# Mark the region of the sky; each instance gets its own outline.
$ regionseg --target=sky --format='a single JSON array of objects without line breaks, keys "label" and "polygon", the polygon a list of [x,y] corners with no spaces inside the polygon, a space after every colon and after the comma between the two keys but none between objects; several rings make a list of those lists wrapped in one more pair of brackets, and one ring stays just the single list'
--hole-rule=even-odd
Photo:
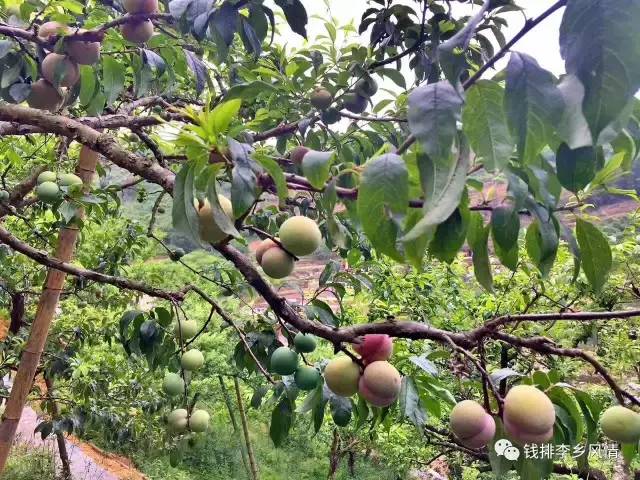
[{"label": "sky", "polygon": [[[564,73],[564,64],[559,54],[558,35],[562,14],[562,10],[556,12],[524,37],[516,46],[514,50],[530,54],[537,59],[541,66],[551,71],[557,75]],[[370,2],[366,0],[328,0],[332,16],[344,24],[355,19],[355,25],[359,25],[360,16],[369,6]],[[526,5],[526,14],[529,18],[537,16],[552,5],[557,0],[516,0],[521,5]],[[510,25],[504,33],[507,39],[511,38],[522,28],[524,21],[522,14],[517,12],[504,15]],[[310,15],[319,15],[327,19],[329,13],[324,0],[301,0]],[[319,33],[324,33],[324,27],[321,21],[311,18],[309,28],[310,39]],[[478,6],[456,5],[455,9],[462,14],[471,10],[479,8]],[[415,6],[416,2],[409,0],[402,0],[396,3],[404,3]],[[289,37],[289,42],[301,45],[300,40]],[[497,66],[499,68],[504,67],[506,60]]]}]

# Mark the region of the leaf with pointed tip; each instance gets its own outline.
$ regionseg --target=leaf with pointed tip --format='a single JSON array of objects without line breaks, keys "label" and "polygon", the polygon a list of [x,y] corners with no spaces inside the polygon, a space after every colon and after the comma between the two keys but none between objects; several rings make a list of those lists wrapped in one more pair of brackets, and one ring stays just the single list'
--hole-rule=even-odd
[{"label": "leaf with pointed tip", "polygon": [[467,235],[469,212],[467,205],[463,205],[455,209],[448,219],[437,227],[435,234],[429,246],[429,253],[442,262],[449,263],[453,262],[464,243]]},{"label": "leaf with pointed tip", "polygon": [[574,193],[585,188],[595,177],[597,160],[596,155],[596,150],[590,146],[572,149],[564,142],[557,151],[556,159],[557,177],[563,187]]},{"label": "leaf with pointed tip", "polygon": [[478,281],[486,290],[491,292],[493,289],[493,281],[488,250],[488,239],[490,231],[490,227],[488,224],[485,228],[482,215],[476,212],[472,212],[470,217],[469,226],[467,237],[468,244],[472,251],[472,256],[475,276]]},{"label": "leaf with pointed tip", "polygon": [[196,173],[202,169],[202,164],[199,162],[189,162],[183,166],[176,176],[175,180],[172,211],[173,227],[180,232],[187,234],[187,236],[199,243],[199,226],[197,213],[193,204],[195,196],[195,181]]},{"label": "leaf with pointed tip", "polygon": [[576,237],[582,253],[582,267],[589,282],[595,291],[599,292],[607,281],[612,265],[612,256],[610,247],[606,237],[600,231],[595,225],[579,217],[576,223]]},{"label": "leaf with pointed tip", "polygon": [[399,396],[399,412],[401,419],[407,418],[420,432],[422,432],[427,421],[427,413],[423,407],[417,387],[413,378],[405,375],[402,379],[401,388]]},{"label": "leaf with pointed tip", "polygon": [[291,402],[288,397],[284,396],[276,406],[272,412],[271,422],[269,430],[270,436],[276,447],[280,447],[289,434],[289,432],[293,423],[294,411],[293,413]]},{"label": "leaf with pointed tip", "polygon": [[548,275],[552,267],[556,257],[559,243],[558,234],[555,224],[551,216],[547,212],[546,216],[547,220],[544,220],[544,214],[539,215],[537,219],[532,222],[528,228],[525,239],[526,250],[530,258],[540,271],[545,278]]},{"label": "leaf with pointed tip", "polygon": [[184,50],[188,66],[194,72],[196,79],[196,92],[199,96],[204,89],[206,85],[212,83],[209,76],[208,69],[201,59],[197,57],[195,53],[194,53],[189,50]]},{"label": "leaf with pointed tip", "polygon": [[535,59],[525,54],[513,52],[507,67],[507,75],[505,93],[505,108],[508,126],[517,145],[518,156],[521,162],[527,163],[533,160],[548,143],[552,138],[554,127],[561,118],[564,108],[564,99],[556,85],[553,76],[547,71],[540,67]]},{"label": "leaf with pointed tip", "polygon": [[298,0],[275,0],[275,2],[284,12],[286,20],[293,31],[305,38],[307,38],[306,28],[308,21],[308,16],[304,5]]}]

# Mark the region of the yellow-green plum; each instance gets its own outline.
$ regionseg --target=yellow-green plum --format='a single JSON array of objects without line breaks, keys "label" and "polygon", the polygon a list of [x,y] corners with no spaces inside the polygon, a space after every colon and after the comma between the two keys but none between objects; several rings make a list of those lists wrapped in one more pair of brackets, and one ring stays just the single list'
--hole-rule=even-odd
[{"label": "yellow-green plum", "polygon": [[360,367],[347,356],[338,356],[330,361],[325,368],[324,373],[325,382],[330,390],[337,395],[345,397],[352,397],[358,390],[358,385],[360,378]]},{"label": "yellow-green plum", "polygon": [[51,37],[59,35],[65,35],[70,32],[70,28],[66,25],[56,21],[50,21],[42,24],[38,29],[38,37],[43,40],[48,41]]},{"label": "yellow-green plum", "polygon": [[[96,63],[100,60],[101,46],[100,42],[85,41],[83,40],[74,40],[72,36],[71,38],[67,39],[65,47],[66,52],[72,60],[81,65],[91,65]],[[80,29],[75,33],[84,33],[88,30]]]},{"label": "yellow-green plum", "polygon": [[178,374],[174,373],[167,373],[164,378],[163,383],[163,390],[167,395],[172,396],[177,396],[183,394],[185,385],[184,380]]},{"label": "yellow-green plum", "polygon": [[83,182],[81,178],[74,174],[68,173],[63,173],[58,176],[58,185],[68,187],[74,185],[81,185]]},{"label": "yellow-green plum", "polygon": [[311,353],[316,349],[317,345],[316,336],[309,334],[305,334],[299,331],[294,338],[294,345],[297,351],[303,353]]},{"label": "yellow-green plum", "polygon": [[186,431],[188,427],[188,411],[185,409],[175,409],[168,415],[167,420],[170,430],[174,433],[182,433]]},{"label": "yellow-green plum", "polygon": [[295,373],[294,378],[295,383],[301,390],[308,391],[312,390],[316,388],[319,382],[321,377],[320,373],[315,367],[305,365],[298,368]]},{"label": "yellow-green plum", "polygon": [[274,248],[270,248],[261,256],[261,266],[264,272],[270,277],[274,279],[280,279],[285,278],[291,274],[296,266],[293,257],[279,247]]},{"label": "yellow-green plum", "polygon": [[376,361],[367,365],[362,376],[359,381],[359,392],[361,396],[371,404],[378,407],[385,407],[390,405],[395,402],[398,397],[401,386],[401,376],[395,367],[388,362],[384,361]]},{"label": "yellow-green plum", "polygon": [[31,90],[27,100],[29,107],[43,110],[56,111],[61,107],[64,99],[62,92],[46,80],[44,79],[39,79],[31,85]]},{"label": "yellow-green plum", "polygon": [[182,338],[183,341],[193,338],[197,334],[199,329],[197,321],[193,320],[183,320],[174,324],[174,334],[176,339]]},{"label": "yellow-green plum", "polygon": [[210,416],[208,412],[204,410],[194,410],[191,415],[188,422],[189,429],[193,432],[198,433],[206,432],[209,426]]},{"label": "yellow-green plum", "polygon": [[149,20],[144,20],[140,21],[132,21],[121,25],[120,29],[122,34],[125,39],[132,43],[141,44],[150,40],[154,32],[154,24]]},{"label": "yellow-green plum", "polygon": [[55,172],[51,171],[43,171],[38,175],[37,180],[37,185],[41,184],[45,182],[54,182],[54,184],[57,180],[57,175]]},{"label": "yellow-green plum", "polygon": [[533,443],[543,443],[549,441],[553,436],[553,429],[555,421],[555,409],[550,399],[541,390],[529,385],[519,385],[510,389],[504,400],[504,425],[507,432],[514,440],[522,444]]},{"label": "yellow-green plum", "polygon": [[70,87],[76,84],[80,77],[78,65],[65,55],[55,53],[51,53],[46,56],[42,62],[41,67],[42,74],[45,79],[52,84],[56,84],[55,80],[58,79],[58,85],[62,87]]},{"label": "yellow-green plum", "polygon": [[204,364],[204,358],[203,353],[196,349],[192,349],[184,353],[181,358],[181,364],[182,368],[188,371],[194,371],[200,369]]},{"label": "yellow-green plum", "polygon": [[391,356],[393,349],[393,342],[391,336],[384,334],[367,334],[362,338],[360,343],[354,344],[354,348],[358,354],[360,354],[365,363],[371,363],[375,361],[381,361],[388,360]]},{"label": "yellow-green plum", "polygon": [[603,433],[612,440],[622,443],[637,443],[640,439],[640,415],[637,413],[623,406],[612,406],[603,413],[600,419],[600,423]]},{"label": "yellow-green plum", "polygon": [[465,446],[469,448],[476,449],[484,447],[492,440],[495,435],[496,427],[493,417],[487,413],[481,405],[474,401],[468,400],[464,400],[456,405],[453,409],[450,416],[450,424],[451,430],[459,441]]},{"label": "yellow-green plum", "polygon": [[298,367],[298,354],[289,348],[284,346],[276,349],[272,354],[270,363],[271,371],[284,376],[294,374]]},{"label": "yellow-green plum", "polygon": [[49,181],[45,181],[36,187],[35,191],[37,198],[41,201],[45,203],[53,203],[57,202],[60,198],[61,194],[60,190],[57,184]]},{"label": "yellow-green plum", "polygon": [[282,244],[288,251],[297,256],[303,256],[312,254],[318,249],[322,241],[322,236],[319,227],[312,219],[302,216],[293,216],[285,221],[281,226],[279,232],[279,237]]},{"label": "yellow-green plum", "polygon": [[330,107],[333,102],[333,95],[326,89],[321,87],[317,87],[312,93],[310,99],[312,105],[316,108],[320,110],[324,110]]},{"label": "yellow-green plum", "polygon": [[[228,236],[225,232],[223,232],[215,221],[213,215],[213,211],[209,202],[206,198],[200,205],[197,200],[194,201],[194,205],[197,211],[199,219],[199,231],[201,239],[206,242],[215,244],[220,242]],[[222,195],[218,195],[218,201],[224,213],[231,219],[233,216],[233,210],[231,201],[226,197]]]},{"label": "yellow-green plum", "polygon": [[262,258],[265,252],[271,248],[280,246],[276,242],[269,238],[267,238],[260,242],[257,248],[255,253],[256,259],[259,264],[262,262]]}]

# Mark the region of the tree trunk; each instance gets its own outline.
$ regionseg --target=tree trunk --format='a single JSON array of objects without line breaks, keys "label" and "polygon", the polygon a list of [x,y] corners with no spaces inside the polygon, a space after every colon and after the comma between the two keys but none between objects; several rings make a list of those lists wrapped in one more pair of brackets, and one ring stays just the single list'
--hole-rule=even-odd
[{"label": "tree trunk", "polygon": [[12,306],[11,310],[10,319],[9,332],[15,335],[18,333],[23,324],[24,315],[25,309],[25,294],[21,292],[11,293],[11,302]]},{"label": "tree trunk", "polygon": [[[59,456],[61,461],[62,468],[61,477],[64,480],[72,480],[71,471],[71,465],[63,433],[58,431],[55,435],[57,443]],[[45,384],[47,388],[47,395],[48,399],[51,403],[52,420],[55,420],[59,415],[59,411],[58,406],[53,397],[54,395],[53,379],[49,378],[45,376]]]},{"label": "tree trunk", "polygon": [[330,468],[328,477],[328,480],[335,480],[337,473],[340,461],[340,457],[339,448],[340,441],[338,431],[337,429],[334,429],[333,440],[330,452]]},{"label": "tree trunk", "polygon": [[[65,280],[66,274],[51,267],[48,271],[46,281],[38,305],[35,317],[31,327],[30,335],[23,352],[10,396],[7,403],[0,427],[0,474],[4,471],[26,400],[33,384],[34,379],[54,316]],[[55,253],[55,258],[68,263],[72,260],[79,232],[76,226],[63,226],[59,233],[58,243]],[[97,155],[86,155],[80,161],[77,168],[77,173],[86,185],[90,183],[94,175],[97,161]],[[80,211],[78,215],[82,216],[84,212]]]},{"label": "tree trunk", "polygon": [[249,463],[253,480],[259,480],[258,470],[251,443],[248,426],[239,384],[237,377],[234,377],[234,385],[237,399],[239,415],[240,415]]},{"label": "tree trunk", "polygon": [[241,439],[242,434],[239,429],[233,410],[233,405],[222,376],[218,376],[222,391],[225,403],[229,413],[234,432],[239,441],[240,448],[242,460],[249,479],[252,480],[252,473],[249,467],[246,451],[245,447]]}]

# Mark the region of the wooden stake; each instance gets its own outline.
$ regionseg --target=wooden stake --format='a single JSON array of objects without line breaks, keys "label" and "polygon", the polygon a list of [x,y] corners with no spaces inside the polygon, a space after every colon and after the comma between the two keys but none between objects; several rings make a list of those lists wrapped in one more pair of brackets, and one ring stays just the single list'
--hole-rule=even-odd
[{"label": "wooden stake", "polygon": [[[48,272],[45,284],[40,298],[28,341],[23,352],[10,396],[0,423],[0,475],[3,472],[13,443],[19,422],[39,364],[65,281],[66,273],[50,268]],[[59,234],[55,257],[64,262],[72,261],[79,232],[76,226],[71,225],[62,227]],[[95,173],[98,155],[84,147],[76,171],[86,186],[90,184]],[[81,218],[85,212],[79,210],[78,214]]]},{"label": "wooden stake", "polygon": [[259,480],[258,470],[252,447],[249,433],[248,424],[245,412],[239,384],[237,377],[234,377],[234,384],[238,405],[238,411],[240,416],[243,429],[247,452],[253,480]]}]

